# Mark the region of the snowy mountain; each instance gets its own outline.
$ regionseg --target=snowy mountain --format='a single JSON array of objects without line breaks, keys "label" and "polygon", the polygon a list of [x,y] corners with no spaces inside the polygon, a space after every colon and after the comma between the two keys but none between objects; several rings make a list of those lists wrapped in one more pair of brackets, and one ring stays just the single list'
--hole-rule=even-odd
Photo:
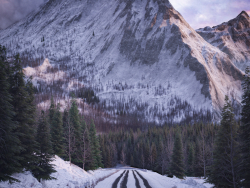
[{"label": "snowy mountain", "polygon": [[207,27],[200,29],[196,31],[208,42],[213,45],[217,47],[222,51],[226,53],[236,66],[243,71],[245,70],[246,66],[250,66],[250,18],[248,14],[244,11],[242,11],[237,17],[227,22],[225,22],[217,26],[210,28],[212,27]]},{"label": "snowy mountain", "polygon": [[[205,114],[209,112],[218,114],[223,106],[225,95],[229,95],[236,103],[240,102],[241,94],[241,82],[243,74],[241,70],[235,66],[228,55],[202,38],[185,20],[167,0],[78,0],[50,0],[36,13],[31,14],[25,19],[0,32],[0,43],[9,49],[9,56],[11,52],[20,53],[22,58],[28,62],[26,66],[34,66],[34,62],[48,58],[49,62],[55,69],[53,74],[67,75],[58,80],[52,81],[41,80],[35,83],[38,87],[42,87],[45,82],[49,86],[48,93],[67,93],[71,90],[78,90],[80,86],[93,88],[101,100],[101,105],[108,113],[123,111],[127,114],[137,113],[138,117],[161,123],[166,122],[179,122],[184,119],[191,118],[198,113]],[[60,85],[59,90],[53,89],[53,85]],[[73,84],[69,84],[70,80],[74,80]]]}]

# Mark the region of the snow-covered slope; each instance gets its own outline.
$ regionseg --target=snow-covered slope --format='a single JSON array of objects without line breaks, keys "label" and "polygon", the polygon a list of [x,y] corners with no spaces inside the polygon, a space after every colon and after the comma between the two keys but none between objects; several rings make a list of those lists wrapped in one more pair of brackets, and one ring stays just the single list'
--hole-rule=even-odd
[{"label": "snow-covered slope", "polygon": [[[235,66],[226,54],[207,42],[193,29],[189,25],[167,0],[82,0],[49,0],[38,13],[30,15],[25,19],[0,32],[0,43],[6,46],[11,52],[18,52],[29,61],[44,57],[48,59],[53,66],[64,70],[83,85],[95,88],[100,99],[106,101],[104,106],[112,107],[123,106],[123,110],[131,113],[142,110],[144,115],[153,121],[164,122],[170,117],[175,117],[170,121],[180,121],[194,109],[199,111],[200,109],[219,112],[224,102],[224,96],[228,95],[240,102],[242,72]],[[125,106],[132,103],[129,108]]]},{"label": "snow-covered slope", "polygon": [[197,31],[206,41],[217,47],[227,54],[228,54],[230,59],[234,62],[237,67],[243,71],[245,70],[246,66],[250,66],[250,18],[248,14],[244,11],[242,11],[237,17],[227,22],[225,22],[217,26],[211,27],[207,27],[199,29]]},{"label": "snow-covered slope", "polygon": [[54,167],[57,172],[53,173],[52,176],[58,179],[55,180],[45,181],[38,182],[29,172],[15,174],[12,176],[20,181],[12,184],[10,184],[7,182],[0,182],[0,187],[3,188],[67,188],[65,187],[74,188],[91,188],[89,187],[103,188],[112,187],[113,184],[118,177],[121,176],[118,182],[119,186],[124,179],[124,175],[128,170],[128,178],[126,183],[127,187],[132,188],[136,188],[134,173],[139,181],[140,187],[145,187],[141,177],[137,174],[139,173],[144,179],[145,177],[149,184],[153,188],[176,187],[181,188],[211,188],[212,184],[204,183],[204,179],[189,177],[183,180],[176,178],[170,178],[166,177],[154,172],[130,167],[124,167],[104,169],[100,169],[92,171],[87,172],[77,166],[68,164],[70,163],[62,160],[57,155],[52,163],[55,165]]},{"label": "snow-covered slope", "polygon": [[117,169],[101,169],[93,171],[89,171],[87,172],[79,167],[73,164],[72,165],[67,161],[62,160],[62,159],[57,156],[56,155],[54,161],[51,162],[54,166],[54,167],[57,172],[53,173],[52,176],[57,179],[55,180],[43,181],[39,182],[34,178],[30,172],[28,172],[13,174],[13,177],[19,180],[21,182],[15,182],[17,183],[10,184],[7,182],[1,182],[0,185],[1,188],[32,188],[30,187],[39,188],[61,188],[68,187],[75,188],[86,187],[83,185],[91,185],[93,181],[94,182],[100,178],[104,177],[117,171],[115,170]]}]

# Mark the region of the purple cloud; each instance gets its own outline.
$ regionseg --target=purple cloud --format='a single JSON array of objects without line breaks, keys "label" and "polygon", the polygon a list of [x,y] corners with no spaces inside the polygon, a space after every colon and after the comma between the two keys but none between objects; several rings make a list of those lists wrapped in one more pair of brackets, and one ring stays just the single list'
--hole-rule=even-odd
[{"label": "purple cloud", "polygon": [[44,0],[0,0],[0,29],[4,29],[13,23],[23,18],[32,11],[37,9],[40,5],[44,3]]},{"label": "purple cloud", "polygon": [[202,27],[219,25],[220,24],[234,18],[244,10],[249,12],[247,13],[250,14],[250,4],[249,0],[208,0],[210,1],[204,0],[170,0],[171,3],[177,11],[179,11],[187,22],[195,29],[201,28]]}]

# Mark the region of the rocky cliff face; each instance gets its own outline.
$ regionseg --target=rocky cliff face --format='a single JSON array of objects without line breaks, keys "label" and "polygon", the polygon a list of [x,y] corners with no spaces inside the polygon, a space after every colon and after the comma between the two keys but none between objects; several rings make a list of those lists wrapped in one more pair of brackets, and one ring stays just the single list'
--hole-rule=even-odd
[{"label": "rocky cliff face", "polygon": [[238,68],[244,71],[245,67],[250,65],[250,18],[248,14],[244,11],[242,11],[237,17],[227,22],[226,22],[214,27],[208,27],[196,30],[207,42],[217,47],[222,51],[225,52]]},{"label": "rocky cliff face", "polygon": [[[0,32],[0,43],[7,46],[11,51],[18,52],[28,60],[44,57],[49,59],[52,66],[62,69],[66,66],[65,72],[86,87],[90,86],[94,88],[102,101],[106,101],[105,105],[114,109],[118,108],[128,112],[139,112],[152,121],[164,122],[171,116],[171,122],[177,122],[189,116],[193,117],[192,110],[208,110],[218,113],[223,106],[225,94],[233,97],[236,101],[240,101],[242,73],[234,64],[228,55],[208,42],[200,30],[198,31],[206,40],[205,40],[193,29],[189,25],[167,0],[93,0],[50,0],[38,13],[30,15],[25,19]],[[70,86],[62,85],[65,93]]]}]

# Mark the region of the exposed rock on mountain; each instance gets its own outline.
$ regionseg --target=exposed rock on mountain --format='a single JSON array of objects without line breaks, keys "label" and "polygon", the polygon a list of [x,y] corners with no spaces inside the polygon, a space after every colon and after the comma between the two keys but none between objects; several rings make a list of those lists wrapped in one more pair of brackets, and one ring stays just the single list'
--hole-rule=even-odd
[{"label": "exposed rock on mountain", "polygon": [[237,67],[243,71],[244,71],[245,67],[250,65],[250,18],[248,14],[244,11],[242,11],[237,17],[227,22],[225,22],[217,26],[210,28],[212,27],[207,27],[200,29],[196,31],[208,42],[217,47],[227,54],[228,54],[230,59],[234,62]]},{"label": "exposed rock on mountain", "polygon": [[[28,62],[42,57],[47,58],[53,66],[66,71],[70,78],[75,78],[84,85],[93,87],[102,101],[106,101],[105,105],[107,110],[111,109],[115,111],[121,110],[130,113],[143,114],[143,118],[162,123],[167,121],[178,122],[185,118],[193,116],[192,110],[200,111],[200,109],[219,112],[224,103],[224,98],[226,94],[240,102],[241,88],[242,72],[234,65],[229,56],[202,38],[184,19],[173,7],[168,0],[93,0],[51,0],[36,14],[31,14],[25,19],[0,32],[0,43],[7,46],[10,51],[19,52]],[[247,27],[242,22],[241,27]]]}]

